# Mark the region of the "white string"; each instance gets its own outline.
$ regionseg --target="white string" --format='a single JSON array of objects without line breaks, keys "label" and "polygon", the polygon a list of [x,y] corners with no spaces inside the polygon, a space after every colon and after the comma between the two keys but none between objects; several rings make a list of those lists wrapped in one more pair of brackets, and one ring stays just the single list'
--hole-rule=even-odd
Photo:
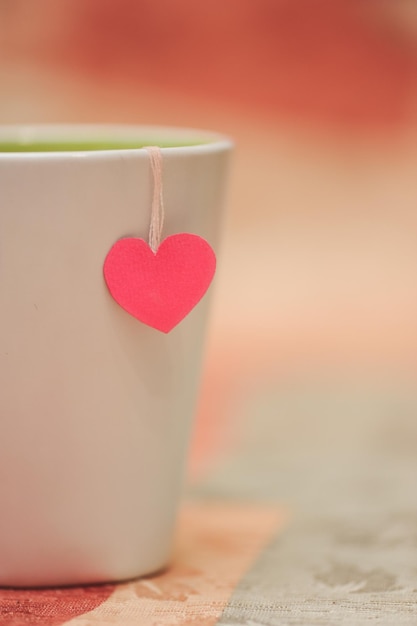
[{"label": "white string", "polygon": [[162,178],[162,154],[160,148],[155,146],[145,147],[149,155],[153,179],[153,192],[150,224],[149,231],[149,245],[155,254],[161,242],[162,233],[164,221],[163,187]]}]

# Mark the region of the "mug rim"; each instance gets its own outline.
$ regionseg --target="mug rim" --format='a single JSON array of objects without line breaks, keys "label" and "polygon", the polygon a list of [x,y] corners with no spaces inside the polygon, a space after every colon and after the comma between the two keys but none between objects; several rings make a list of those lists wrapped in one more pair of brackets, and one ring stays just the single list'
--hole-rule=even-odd
[{"label": "mug rim", "polygon": [[[198,155],[231,150],[234,144],[230,137],[213,131],[184,127],[153,125],[110,124],[78,124],[64,123],[62,124],[0,124],[0,142],[16,142],[22,144],[28,144],[37,142],[92,141],[98,140],[105,141],[134,141],[136,136],[139,143],[143,144],[149,140],[149,147],[169,141],[186,145],[161,146],[161,153],[168,155]],[[147,158],[146,146],[135,148],[126,147],[84,150],[16,151],[0,152],[0,160],[15,160],[64,159],[71,160],[77,157],[90,160],[114,158],[114,156],[142,156]]]}]

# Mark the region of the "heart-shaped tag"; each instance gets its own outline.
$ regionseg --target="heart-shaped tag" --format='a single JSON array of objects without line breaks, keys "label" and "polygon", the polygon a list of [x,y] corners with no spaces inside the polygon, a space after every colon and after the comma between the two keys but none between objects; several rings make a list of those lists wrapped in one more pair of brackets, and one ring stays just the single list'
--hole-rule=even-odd
[{"label": "heart-shaped tag", "polygon": [[214,252],[206,240],[194,234],[184,233],[170,236],[163,240],[155,253],[145,240],[137,238],[124,238],[117,241],[110,250],[104,262],[104,278],[112,296],[120,306],[139,321],[165,333],[171,330],[195,307],[207,290],[215,273],[216,259]]}]

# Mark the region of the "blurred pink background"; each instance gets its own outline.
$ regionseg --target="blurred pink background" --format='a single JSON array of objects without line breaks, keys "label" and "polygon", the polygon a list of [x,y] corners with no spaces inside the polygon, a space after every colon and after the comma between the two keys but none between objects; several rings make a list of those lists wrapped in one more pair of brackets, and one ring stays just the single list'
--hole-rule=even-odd
[{"label": "blurred pink background", "polygon": [[[222,131],[234,137],[237,145],[231,177],[228,210],[208,341],[207,358],[190,464],[193,477],[202,475],[216,454],[227,454],[228,447],[239,435],[240,410],[253,399],[292,380],[324,381],[330,388],[334,380],[378,381],[412,381],[417,367],[417,4],[412,0],[214,0],[205,4],[189,0],[118,0],[0,0],[0,123],[59,122],[117,122],[190,126]],[[276,429],[282,428],[277,414]]]}]

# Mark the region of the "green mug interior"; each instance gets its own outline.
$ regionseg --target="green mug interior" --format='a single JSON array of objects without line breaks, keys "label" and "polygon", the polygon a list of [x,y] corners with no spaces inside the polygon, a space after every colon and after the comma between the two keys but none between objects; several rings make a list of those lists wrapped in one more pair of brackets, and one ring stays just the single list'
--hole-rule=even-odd
[{"label": "green mug interior", "polygon": [[130,140],[125,139],[117,140],[108,140],[104,139],[79,140],[77,139],[54,140],[20,141],[4,141],[0,139],[0,153],[64,152],[79,151],[95,151],[140,149],[152,145],[156,145],[162,148],[192,146],[199,145],[208,141],[196,141],[164,140],[156,139],[153,141],[149,139],[144,141],[134,139]]}]

